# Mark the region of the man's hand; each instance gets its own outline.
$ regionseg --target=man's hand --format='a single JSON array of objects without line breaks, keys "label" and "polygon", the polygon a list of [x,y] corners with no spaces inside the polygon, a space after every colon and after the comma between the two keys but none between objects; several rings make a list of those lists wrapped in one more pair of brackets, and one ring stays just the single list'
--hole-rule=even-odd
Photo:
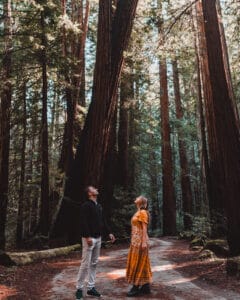
[{"label": "man's hand", "polygon": [[109,237],[112,243],[114,243],[116,239],[114,235],[113,234],[109,234]]},{"label": "man's hand", "polygon": [[91,237],[87,237],[86,239],[88,246],[92,246],[93,244],[92,238]]}]

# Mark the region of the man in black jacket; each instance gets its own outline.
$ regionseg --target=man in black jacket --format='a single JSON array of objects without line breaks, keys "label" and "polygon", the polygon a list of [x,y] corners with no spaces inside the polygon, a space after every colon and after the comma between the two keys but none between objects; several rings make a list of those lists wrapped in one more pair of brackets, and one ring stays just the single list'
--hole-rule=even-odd
[{"label": "man in black jacket", "polygon": [[76,299],[83,299],[83,292],[82,292],[86,278],[88,280],[87,287],[87,294],[93,296],[97,297],[101,297],[101,295],[95,288],[96,268],[98,260],[100,254],[101,242],[101,236],[105,230],[112,242],[114,242],[115,238],[113,234],[111,234],[109,229],[106,223],[102,213],[102,206],[97,202],[98,190],[92,186],[88,186],[86,190],[88,198],[88,200],[82,204],[81,211],[81,225],[82,247],[82,259],[79,271],[77,280],[77,284]]}]

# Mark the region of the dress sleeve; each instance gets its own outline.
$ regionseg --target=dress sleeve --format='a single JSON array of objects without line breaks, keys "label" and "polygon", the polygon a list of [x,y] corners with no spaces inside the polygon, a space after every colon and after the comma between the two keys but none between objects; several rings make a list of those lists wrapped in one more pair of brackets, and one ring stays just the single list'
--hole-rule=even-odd
[{"label": "dress sleeve", "polygon": [[146,210],[140,210],[137,216],[138,220],[141,222],[148,224],[149,218],[148,219],[148,214]]}]

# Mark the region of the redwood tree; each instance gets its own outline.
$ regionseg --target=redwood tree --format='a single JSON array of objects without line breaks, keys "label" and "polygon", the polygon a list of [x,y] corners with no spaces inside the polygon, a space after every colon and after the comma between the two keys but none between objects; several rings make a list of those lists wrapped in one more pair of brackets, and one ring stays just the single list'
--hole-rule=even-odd
[{"label": "redwood tree", "polygon": [[[210,150],[210,168],[215,167],[218,172],[217,176],[213,178],[216,189],[214,191],[224,204],[226,210],[228,222],[228,232],[227,236],[231,253],[235,255],[240,254],[240,238],[239,234],[240,222],[240,206],[239,202],[240,186],[240,141],[239,137],[238,124],[234,110],[234,106],[233,102],[227,81],[224,65],[221,40],[216,7],[216,1],[203,0],[204,27],[205,31],[208,60],[209,76],[212,92],[212,96],[206,104],[210,106],[213,119],[212,125],[216,133],[215,141],[216,145],[216,151],[213,157]],[[209,141],[209,149],[211,146],[211,141]]]},{"label": "redwood tree", "polygon": [[123,187],[127,188],[128,184],[129,176],[128,169],[129,171],[129,150],[128,146],[129,140],[129,106],[130,102],[133,97],[133,83],[130,74],[123,73],[120,86],[120,103],[119,118],[118,141],[118,183]]},{"label": "redwood tree", "polygon": [[[190,174],[188,166],[188,161],[186,147],[185,143],[183,139],[183,135],[182,128],[178,128],[178,140],[179,152],[181,172],[181,180],[182,198],[182,202],[184,217],[184,229],[190,229],[192,224],[191,220],[192,206],[193,206],[192,199],[192,194],[190,178]],[[179,79],[178,64],[177,59],[172,61],[173,73],[174,92],[175,96],[176,117],[180,122],[183,118],[183,110],[181,101],[180,86]]]},{"label": "redwood tree", "polygon": [[166,59],[162,58],[159,63],[160,71],[160,89],[161,87],[160,96],[161,124],[162,146],[162,168],[163,208],[163,235],[174,235],[176,232],[176,204],[174,187],[173,178],[173,164],[171,144],[170,134],[169,111],[168,85],[167,70],[167,66]]},{"label": "redwood tree", "polygon": [[26,152],[27,128],[27,117],[26,96],[26,85],[25,81],[22,85],[23,110],[23,116],[22,127],[23,125],[21,152],[21,172],[20,177],[19,198],[18,212],[17,223],[17,244],[20,245],[24,236],[24,231],[27,231],[24,227],[24,222],[26,225],[26,212],[27,208],[24,200],[25,198],[25,176],[26,170],[25,172],[26,157],[25,150]]},{"label": "redwood tree", "polygon": [[[214,122],[214,117],[212,103],[212,87],[210,83],[210,76],[208,63],[208,59],[206,39],[204,25],[203,13],[202,8],[202,4],[199,0],[196,4],[197,17],[198,39],[198,47],[201,76],[204,100],[205,104],[205,115],[207,131],[207,135],[208,153],[204,149],[203,156],[205,162],[204,166],[206,174],[206,180],[209,202],[210,213],[212,224],[212,235],[217,236],[223,234],[223,219],[224,210],[223,199],[217,195],[222,192],[220,191],[215,184],[218,181],[222,180],[222,172],[219,172],[218,165],[210,162],[217,156],[216,129]],[[204,129],[202,127],[202,138],[204,138]],[[203,144],[204,148],[206,146]],[[206,160],[208,155],[208,160]],[[219,185],[220,187],[223,183]],[[198,103],[201,105],[201,102]],[[202,140],[204,143],[204,139]]]},{"label": "redwood tree", "polygon": [[4,50],[2,63],[1,70],[1,91],[0,124],[0,249],[5,250],[5,227],[7,212],[9,180],[9,157],[10,135],[10,114],[12,94],[11,73],[11,67],[12,59],[11,55],[12,37],[11,0],[6,0],[3,5],[4,15]]},{"label": "redwood tree", "polygon": [[[61,170],[65,171],[67,177],[74,157],[74,141],[77,134],[76,118],[77,112],[77,105],[80,101],[81,93],[82,78],[84,78],[84,54],[85,44],[87,33],[88,24],[89,6],[89,1],[86,1],[85,15],[83,15],[83,0],[76,4],[73,0],[72,6],[73,6],[72,16],[72,20],[78,23],[82,32],[73,40],[71,38],[70,41],[67,40],[65,27],[63,29],[62,44],[62,48],[63,56],[65,59],[69,56],[75,59],[73,66],[65,66],[63,71],[66,85],[65,90],[65,97],[67,109],[67,119],[65,124],[64,131],[62,147],[60,159],[58,165]],[[62,0],[62,11],[63,17],[66,13],[66,1]],[[82,100],[80,104],[84,104]]]},{"label": "redwood tree", "polygon": [[111,129],[116,109],[117,98],[116,96],[123,60],[123,53],[127,46],[129,40],[137,5],[138,0],[118,0],[115,13],[113,14],[112,1],[100,0],[99,5],[98,38],[95,70],[94,77],[92,100],[77,150],[75,159],[72,165],[71,171],[66,183],[64,197],[56,224],[55,229],[60,229],[65,228],[71,242],[77,234],[74,229],[78,230],[76,225],[79,215],[76,209],[78,203],[82,202],[84,198],[84,186],[91,185],[99,186],[103,173],[108,148]]},{"label": "redwood tree", "polygon": [[41,138],[41,202],[40,211],[39,228],[39,232],[43,235],[47,236],[49,229],[49,165],[48,142],[48,123],[47,102],[48,90],[47,67],[47,44],[46,31],[45,16],[44,11],[41,11],[40,22],[42,32],[41,33],[41,42],[43,46],[40,57],[40,60],[42,72],[42,103]]},{"label": "redwood tree", "polygon": [[[171,137],[169,117],[169,103],[168,86],[167,65],[167,61],[165,57],[161,57],[159,61],[160,90],[160,106],[161,122],[162,160],[162,186],[163,208],[163,235],[174,235],[176,232],[176,203],[174,186],[173,177],[173,163],[171,143]],[[162,3],[158,1],[159,11],[158,30],[160,42],[164,44],[164,22],[162,8]]]}]

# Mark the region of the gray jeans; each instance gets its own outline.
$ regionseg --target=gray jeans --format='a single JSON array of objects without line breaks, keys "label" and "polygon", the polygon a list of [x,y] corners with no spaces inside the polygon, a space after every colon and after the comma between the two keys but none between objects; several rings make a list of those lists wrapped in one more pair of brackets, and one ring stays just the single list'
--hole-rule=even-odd
[{"label": "gray jeans", "polygon": [[77,289],[83,289],[86,280],[87,282],[87,288],[90,289],[95,286],[96,272],[96,268],[98,260],[100,254],[101,242],[101,237],[97,238],[92,238],[93,243],[92,246],[89,246],[85,238],[82,238],[82,259],[77,279],[77,286],[76,284]]}]

